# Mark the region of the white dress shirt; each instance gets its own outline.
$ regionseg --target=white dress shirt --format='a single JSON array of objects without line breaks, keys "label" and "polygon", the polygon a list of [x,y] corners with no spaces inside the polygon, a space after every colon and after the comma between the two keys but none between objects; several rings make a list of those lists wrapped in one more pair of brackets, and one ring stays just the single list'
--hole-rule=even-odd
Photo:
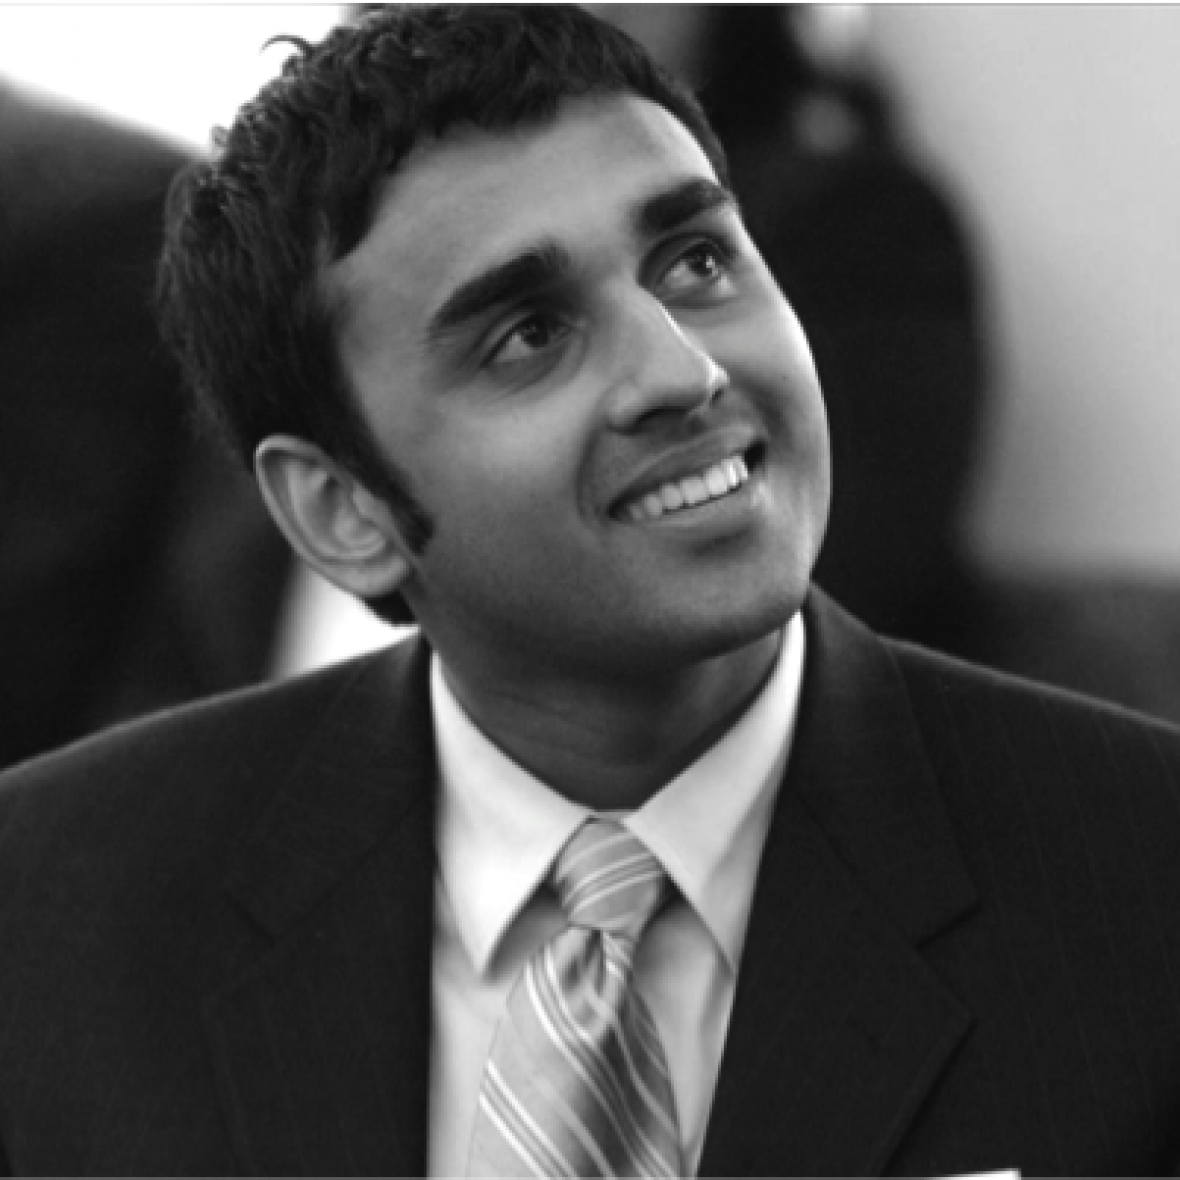
[{"label": "white dress shirt", "polygon": [[[440,870],[436,881],[428,1173],[432,1176],[464,1176],[484,1066],[508,993],[530,955],[567,925],[549,890],[539,890],[561,848],[591,812],[557,794],[509,758],[476,727],[450,691],[437,657],[432,666],[431,688],[441,787],[437,837]],[[759,860],[791,743],[801,686],[805,644],[802,621],[798,614],[789,622],[772,675],[746,712],[716,744],[638,810],[618,817],[659,859],[681,894],[648,926],[637,952],[634,980],[660,1032],[669,1065],[686,1162],[692,1175],[697,1170],[727,1029]]]}]

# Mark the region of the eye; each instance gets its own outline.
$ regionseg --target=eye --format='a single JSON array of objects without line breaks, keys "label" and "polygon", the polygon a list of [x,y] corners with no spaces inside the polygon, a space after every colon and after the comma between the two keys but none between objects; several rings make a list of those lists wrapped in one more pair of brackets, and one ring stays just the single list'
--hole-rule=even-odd
[{"label": "eye", "polygon": [[670,294],[692,293],[708,289],[723,281],[728,275],[730,256],[724,247],[712,241],[704,240],[695,243],[676,257],[661,279],[661,287]]},{"label": "eye", "polygon": [[495,364],[510,364],[529,360],[548,351],[565,339],[570,329],[557,318],[549,314],[534,313],[519,321],[494,347],[490,361]]}]

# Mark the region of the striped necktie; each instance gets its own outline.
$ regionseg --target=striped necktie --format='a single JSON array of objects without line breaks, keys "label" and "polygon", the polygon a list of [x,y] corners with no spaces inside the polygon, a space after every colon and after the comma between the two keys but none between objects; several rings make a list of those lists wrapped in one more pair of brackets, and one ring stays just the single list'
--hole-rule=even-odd
[{"label": "striped necktie", "polygon": [[678,1176],[683,1174],[679,1134],[667,1063],[652,1017],[630,982],[637,939],[666,896],[669,881],[657,859],[628,830],[615,823],[590,819],[574,836],[558,858],[551,879],[570,925],[532,955],[515,984],[496,1032],[483,1080],[468,1170],[469,1176]]}]

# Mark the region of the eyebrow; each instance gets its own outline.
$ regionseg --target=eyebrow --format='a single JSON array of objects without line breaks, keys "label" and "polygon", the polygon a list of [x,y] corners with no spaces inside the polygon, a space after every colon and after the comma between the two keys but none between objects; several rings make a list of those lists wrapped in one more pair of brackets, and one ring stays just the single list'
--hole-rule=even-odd
[{"label": "eyebrow", "polygon": [[738,211],[738,202],[734,194],[716,181],[703,178],[693,178],[646,199],[639,207],[634,219],[635,228],[641,237],[654,237],[673,229],[697,216],[716,210]]},{"label": "eyebrow", "polygon": [[566,250],[554,243],[541,243],[491,267],[460,284],[444,301],[431,318],[427,328],[427,338],[433,340],[491,309],[557,283],[572,270],[572,262]]},{"label": "eyebrow", "polygon": [[[554,242],[543,242],[528,248],[464,281],[450,293],[430,319],[426,331],[426,340],[434,341],[494,308],[560,283],[574,267],[568,250]],[[654,237],[673,229],[697,216],[718,209],[738,210],[738,203],[734,195],[717,182],[702,178],[693,178],[644,200],[632,216],[633,227],[640,237]]]}]

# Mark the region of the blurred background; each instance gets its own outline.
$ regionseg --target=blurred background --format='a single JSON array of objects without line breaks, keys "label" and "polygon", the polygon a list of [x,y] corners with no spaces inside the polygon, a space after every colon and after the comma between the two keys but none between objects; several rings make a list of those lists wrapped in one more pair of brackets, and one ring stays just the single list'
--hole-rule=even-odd
[{"label": "blurred background", "polygon": [[[813,343],[832,417],[837,498],[819,581],[880,629],[1180,720],[1180,71],[1180,8],[1119,6],[605,5],[595,7],[694,79],[726,142],[749,220]],[[245,478],[188,429],[174,371],[157,346],[146,307],[166,181],[279,67],[287,49],[263,44],[281,32],[316,40],[342,13],[330,5],[0,6],[0,723],[0,765],[140,711],[316,665],[389,640],[390,631],[292,565]]]}]

